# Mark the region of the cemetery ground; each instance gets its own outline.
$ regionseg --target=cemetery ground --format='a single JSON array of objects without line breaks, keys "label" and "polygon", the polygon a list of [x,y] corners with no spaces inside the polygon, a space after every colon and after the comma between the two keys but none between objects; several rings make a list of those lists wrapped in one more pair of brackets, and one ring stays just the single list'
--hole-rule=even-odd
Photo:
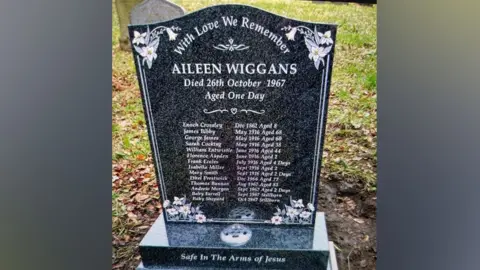
[{"label": "cemetery ground", "polygon": [[[321,183],[319,194],[319,210],[326,212],[329,239],[336,244],[340,269],[375,269],[376,259],[376,140],[376,6],[368,6],[353,4],[314,3],[305,1],[296,1],[262,0],[258,1],[238,0],[234,2],[255,6],[282,16],[309,21],[319,21],[339,24],[338,29],[322,168]],[[134,269],[139,262],[138,245],[143,236],[161,212],[161,206],[139,89],[131,53],[120,51],[118,43],[119,31],[114,5],[112,5],[113,14],[112,53],[112,149],[112,269]],[[194,1],[172,1],[182,6],[189,12],[212,5],[233,2],[204,0]]]}]

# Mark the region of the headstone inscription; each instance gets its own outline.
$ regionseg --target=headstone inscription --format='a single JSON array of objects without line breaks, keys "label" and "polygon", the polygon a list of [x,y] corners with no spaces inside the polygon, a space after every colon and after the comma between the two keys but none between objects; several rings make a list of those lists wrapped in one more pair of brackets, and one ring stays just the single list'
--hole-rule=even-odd
[{"label": "headstone inscription", "polygon": [[200,10],[176,19],[159,23],[130,25],[129,30],[155,164],[164,211],[139,245],[144,267],[193,266],[284,269],[302,265],[302,269],[327,269],[329,254],[324,215],[316,212],[317,195],[336,31],[336,25],[306,22],[281,17],[253,7],[240,5],[219,5]]}]

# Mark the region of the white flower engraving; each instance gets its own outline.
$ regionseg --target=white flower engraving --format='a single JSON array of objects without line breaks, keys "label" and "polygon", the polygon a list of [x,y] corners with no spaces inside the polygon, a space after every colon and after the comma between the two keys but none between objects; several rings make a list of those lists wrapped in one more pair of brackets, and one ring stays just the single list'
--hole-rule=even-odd
[{"label": "white flower engraving", "polygon": [[134,38],[132,42],[132,43],[137,45],[141,44],[145,44],[145,38],[147,34],[148,33],[139,33],[138,31],[134,31]]},{"label": "white flower engraving", "polygon": [[316,27],[312,30],[305,26],[300,25],[300,26],[293,27],[289,25],[282,28],[282,30],[287,31],[286,36],[288,40],[294,40],[296,32],[298,32],[304,36],[304,40],[308,50],[309,50],[309,57],[314,63],[315,68],[319,69],[321,63],[325,65],[324,57],[326,57],[330,52],[332,50],[333,42],[332,34],[330,30],[323,33],[317,31]]},{"label": "white flower engraving", "polygon": [[300,217],[305,219],[310,217],[312,213],[307,211],[302,211],[304,212],[300,213]]},{"label": "white flower engraving", "polygon": [[166,208],[170,206],[170,201],[169,200],[165,200],[163,204],[163,207]]},{"label": "white flower engraving", "polygon": [[293,207],[298,208],[302,208],[304,207],[303,202],[303,201],[304,200],[300,199],[296,201],[294,200],[292,200]]},{"label": "white flower engraving", "polygon": [[167,28],[166,31],[169,37],[169,39],[170,41],[175,40],[178,34],[174,33],[172,29],[171,28]]},{"label": "white flower engraving", "polygon": [[141,33],[138,31],[134,31],[133,35],[134,35],[132,42],[135,45],[133,46],[135,50],[142,58],[142,64],[145,65],[146,63],[149,69],[152,67],[153,62],[158,56],[156,52],[158,48],[160,40],[160,35],[166,32],[170,41],[175,40],[178,34],[173,31],[182,30],[178,27],[172,26],[173,27],[158,26],[151,31],[147,29],[147,32]]},{"label": "white flower engraving", "polygon": [[315,209],[312,203],[308,203],[307,206],[308,209],[313,212],[314,210],[315,212]]},{"label": "white flower engraving", "polygon": [[277,225],[281,224],[283,220],[282,217],[278,216],[275,216],[271,218],[271,222],[276,225]]},{"label": "white flower engraving", "polygon": [[314,41],[308,38],[305,38],[305,42],[307,47],[310,51],[309,58],[314,61],[314,65],[318,70],[319,68],[320,61],[324,66],[324,59],[323,59],[331,50],[332,46],[325,47],[321,47]]},{"label": "white flower engraving", "polygon": [[306,208],[304,205],[302,199],[294,200],[290,197],[290,205],[284,205],[285,207],[283,210],[278,207],[277,206],[276,211],[270,221],[265,221],[268,223],[272,223],[277,225],[280,224],[312,224],[312,215],[315,209],[312,203],[308,203]]},{"label": "white flower engraving", "polygon": [[200,209],[200,205],[195,207],[187,200],[185,196],[179,197],[174,196],[174,200],[171,204],[169,200],[165,200],[163,204],[164,207],[167,212],[167,219],[170,221],[180,221],[195,222],[202,223],[207,221],[206,217]]},{"label": "white flower engraving", "polygon": [[142,50],[143,51],[139,54],[143,57],[144,57],[144,62],[146,61],[149,68],[151,68],[154,59],[155,60],[157,57],[156,50],[158,47],[158,42],[156,45],[152,46],[143,47]]},{"label": "white flower engraving", "polygon": [[175,196],[174,199],[173,205],[182,205],[184,204],[182,198],[183,200],[183,197],[181,198]]},{"label": "white flower engraving", "polygon": [[202,223],[206,221],[206,217],[202,214],[197,214],[196,216],[195,214],[195,218],[197,222],[198,223]]},{"label": "white flower engraving", "polygon": [[318,34],[320,38],[320,44],[325,44],[330,45],[328,44],[333,44],[333,41],[331,37],[331,31],[326,31],[324,34],[320,33],[318,33]]},{"label": "white flower engraving", "polygon": [[286,215],[289,217],[293,219],[294,218],[299,214],[297,210],[295,208],[288,206],[286,206]]},{"label": "white flower engraving", "polygon": [[173,216],[174,216],[178,214],[178,211],[174,208],[169,208],[171,209],[167,209],[167,213]]},{"label": "white flower engraving", "polygon": [[188,215],[188,213],[189,215],[191,211],[190,210],[190,205],[182,205],[184,206],[180,206],[180,208],[178,210],[180,213]]},{"label": "white flower engraving", "polygon": [[295,27],[291,29],[290,32],[289,32],[286,34],[287,40],[295,40],[294,37],[295,39],[295,35],[297,31],[297,27]]}]

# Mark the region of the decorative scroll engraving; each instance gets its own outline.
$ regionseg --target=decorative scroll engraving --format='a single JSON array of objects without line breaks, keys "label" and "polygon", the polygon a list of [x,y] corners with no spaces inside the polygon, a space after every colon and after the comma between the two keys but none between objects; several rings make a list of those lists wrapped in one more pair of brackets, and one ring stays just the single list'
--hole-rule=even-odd
[{"label": "decorative scroll engraving", "polygon": [[242,109],[241,112],[245,112],[247,115],[250,111],[251,113],[260,114],[264,114],[265,112],[265,110],[261,110],[259,111],[247,109]]},{"label": "decorative scroll engraving", "polygon": [[238,113],[239,112],[243,112],[247,114],[249,113],[260,114],[264,114],[265,112],[265,110],[256,111],[256,110],[247,109],[243,109],[239,110],[236,108],[231,108],[230,110],[224,109],[219,109],[208,111],[210,110],[204,109],[203,112],[207,114],[217,113],[221,113],[230,111],[230,113],[234,115]]},{"label": "decorative scroll engraving", "polygon": [[213,47],[218,50],[225,51],[240,51],[245,50],[249,48],[249,46],[245,46],[244,44],[240,44],[238,45],[232,43],[234,42],[232,38],[229,38],[228,42],[230,43],[225,45],[221,44],[214,46]]},{"label": "decorative scroll engraving", "polygon": [[218,112],[223,113],[223,112],[227,112],[229,110],[224,109],[220,109],[209,111],[206,109],[204,109],[203,112],[207,114],[210,114]]}]

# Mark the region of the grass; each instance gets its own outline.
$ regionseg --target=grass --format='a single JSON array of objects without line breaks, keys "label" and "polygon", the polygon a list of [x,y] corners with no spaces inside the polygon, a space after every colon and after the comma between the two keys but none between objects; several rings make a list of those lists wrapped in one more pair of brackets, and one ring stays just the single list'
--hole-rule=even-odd
[{"label": "grass", "polygon": [[[324,150],[324,157],[322,169],[322,179],[327,180],[335,176],[347,181],[358,181],[365,184],[365,188],[374,190],[376,186],[376,94],[376,6],[363,6],[355,4],[338,4],[285,0],[252,0],[224,1],[200,0],[195,1],[178,0],[172,1],[182,6],[189,12],[215,4],[238,3],[250,5],[284,16],[301,20],[335,23],[339,26],[337,35],[335,61],[333,69],[330,100]],[[114,179],[112,179],[112,202],[113,240],[114,244],[113,261],[117,268],[125,267],[125,261],[133,261],[137,258],[135,245],[128,245],[140,239],[144,230],[140,228],[158,215],[159,204],[150,148],[144,118],[142,104],[131,53],[120,51],[118,41],[120,33],[114,5],[112,5],[113,12],[112,67],[112,86],[113,112],[112,143],[113,149],[112,158]]]}]

